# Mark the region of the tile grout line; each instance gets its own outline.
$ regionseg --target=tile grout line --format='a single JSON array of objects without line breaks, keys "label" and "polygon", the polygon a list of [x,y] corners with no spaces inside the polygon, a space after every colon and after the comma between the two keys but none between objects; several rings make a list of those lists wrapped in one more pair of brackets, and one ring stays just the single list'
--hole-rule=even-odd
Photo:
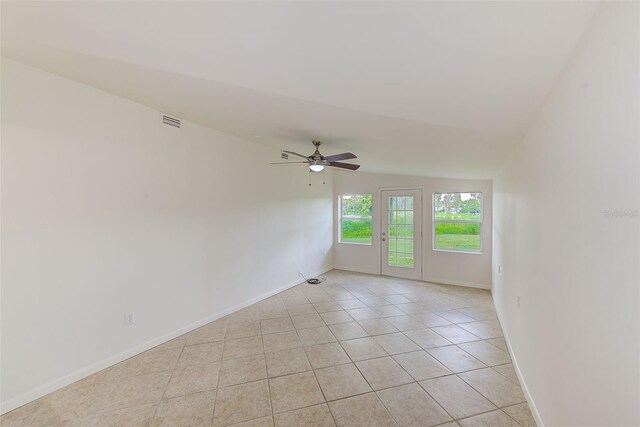
[{"label": "tile grout line", "polygon": [[[332,400],[332,402],[370,393],[374,393],[379,400],[377,393],[394,387],[402,386],[417,383],[420,388],[440,406],[441,406],[406,370],[402,365],[399,365],[402,371],[415,381],[404,384],[382,388],[379,390],[374,390],[369,381],[364,375],[356,363],[389,357],[397,364],[398,363],[393,356],[415,352],[424,352],[432,357],[435,357],[428,350],[406,335],[406,332],[416,329],[398,330],[395,332],[387,332],[383,334],[371,334],[365,330],[366,335],[362,337],[356,337],[345,340],[341,340],[334,336],[337,341],[330,341],[326,343],[314,343],[310,345],[303,345],[300,336],[300,331],[316,328],[327,328],[330,334],[334,335],[330,325],[326,322],[322,314],[326,313],[343,312],[350,316],[355,324],[364,329],[360,323],[369,320],[381,320],[390,323],[388,319],[394,317],[407,316],[424,326],[417,329],[425,329],[430,331],[448,341],[447,337],[443,337],[432,329],[443,326],[455,326],[464,330],[469,334],[474,335],[473,333],[460,325],[481,322],[490,322],[496,320],[494,317],[485,318],[489,310],[485,307],[486,303],[480,300],[477,304],[469,304],[472,299],[476,297],[475,293],[466,293],[455,298],[438,298],[441,296],[448,296],[448,293],[438,293],[429,297],[435,303],[445,306],[451,303],[451,301],[459,301],[453,303],[448,310],[441,309],[440,311],[456,311],[462,315],[468,316],[473,321],[457,322],[452,322],[442,316],[439,316],[445,321],[451,322],[449,325],[433,326],[433,328],[417,318],[422,314],[431,314],[438,316],[436,311],[432,308],[434,304],[426,305],[428,292],[418,294],[410,299],[405,296],[416,290],[416,285],[422,285],[422,283],[415,284],[411,281],[407,282],[403,281],[396,287],[384,286],[382,279],[374,282],[373,286],[369,286],[361,281],[355,281],[352,283],[348,282],[353,279],[351,275],[345,275],[344,279],[339,276],[339,283],[331,284],[331,288],[326,284],[315,288],[321,290],[324,294],[312,292],[308,292],[314,288],[300,287],[298,293],[288,293],[298,287],[293,287],[271,297],[264,301],[270,301],[273,297],[274,305],[274,312],[278,311],[276,301],[281,301],[281,304],[288,316],[276,317],[271,317],[262,319],[260,315],[260,302],[254,304],[243,309],[247,309],[251,307],[256,307],[257,315],[257,320],[260,331],[260,335],[250,335],[246,337],[241,336],[234,339],[240,339],[260,336],[262,348],[262,353],[265,357],[265,369],[267,369],[266,364],[266,355],[280,351],[290,350],[291,349],[285,348],[267,353],[265,346],[264,337],[278,332],[265,333],[262,327],[261,320],[278,319],[288,319],[293,325],[299,345],[294,348],[302,350],[309,363],[305,348],[312,347],[318,345],[337,343],[347,357],[350,362],[319,368],[310,367],[311,372],[313,372],[315,380],[320,385],[315,371],[322,369],[349,364],[354,365],[359,373],[371,390],[367,392]],[[373,342],[383,350],[384,355],[355,362],[352,356],[346,350],[342,342],[355,340],[362,338],[373,338]],[[417,345],[419,349],[392,354],[379,344],[376,338],[385,335],[399,334],[404,338]],[[293,321],[293,316],[310,316],[312,315],[319,316],[324,326],[317,326],[298,328]],[[509,357],[509,362],[497,364],[486,364],[486,366],[461,372],[454,372],[440,377],[456,375],[460,380],[459,374],[482,369],[489,369],[498,374],[507,381],[521,387],[504,374],[493,368],[500,366],[512,365],[512,361]],[[453,343],[446,346],[455,346],[457,349],[475,360],[479,360],[458,345],[470,342],[485,342],[498,351],[505,352],[496,344],[488,341],[505,337],[503,335],[498,337],[484,338],[478,337],[478,340],[457,343]],[[214,404],[212,418],[212,425],[214,419],[218,393],[221,388],[222,365],[227,341],[234,341],[225,336],[222,340],[222,347],[221,351],[219,373],[216,385],[216,397]],[[156,404],[152,419],[156,416],[160,404],[166,400],[170,400],[166,396],[166,392],[172,379],[177,375],[178,366],[177,361],[172,370],[159,403]],[[228,328],[229,324],[240,325],[256,320],[250,320],[245,316],[232,316],[227,319],[223,318],[209,323],[214,323],[220,320],[224,320],[224,327]],[[340,309],[319,312],[316,305],[324,302],[333,302],[342,308]],[[379,307],[394,307],[403,313],[385,317],[382,312],[375,310]],[[355,319],[352,314],[359,313],[364,313],[363,308],[374,312],[377,317]],[[304,298],[305,302],[302,304],[290,304],[288,307],[284,301],[287,297],[281,295],[292,295],[291,298]],[[369,305],[361,300],[367,298],[380,298],[390,304],[374,305]],[[306,305],[310,305],[310,312],[301,312],[298,314],[294,315],[290,314],[297,311],[293,307],[297,305]],[[309,372],[308,371],[297,372],[271,377],[267,370],[267,384],[270,385],[270,380],[288,375],[293,375],[298,373]],[[114,381],[113,389],[109,393],[111,396],[125,377],[118,376]],[[457,310],[466,308],[473,309],[476,315],[483,318],[476,318]],[[414,304],[425,308],[424,312],[416,312],[409,304]],[[268,386],[270,404],[271,408],[271,416],[274,417],[273,404],[270,387]],[[347,306],[352,306],[356,303],[346,303],[345,301],[356,301],[365,306],[361,307],[345,308]],[[411,302],[398,302],[398,298],[390,298],[398,295],[403,297]],[[328,406],[328,402],[324,390],[320,386],[320,390],[324,399],[324,403]],[[106,399],[94,412],[95,417],[106,403]],[[179,360],[187,345],[183,343],[177,360]],[[514,419],[497,405],[494,404],[501,412],[505,414],[511,419]],[[486,398],[483,394],[479,392],[467,382],[463,380],[470,387],[482,396]],[[200,393],[201,392],[193,392],[178,397],[188,396]],[[234,357],[228,360],[235,360],[250,356]],[[526,402],[525,401],[509,405],[504,407],[519,405]],[[386,405],[382,402],[389,415],[393,418]],[[29,417],[33,417],[37,411],[37,407]],[[254,381],[246,381],[248,382],[233,385],[247,384]],[[331,411],[330,412],[335,423],[335,417]],[[408,305],[404,307],[397,307],[404,304]],[[444,412],[451,416],[443,407]],[[440,285],[435,290],[441,290]],[[389,301],[396,301],[395,305]],[[431,349],[437,348],[442,346],[428,348]],[[158,374],[168,371],[159,371]],[[136,376],[147,375],[145,374],[140,374]],[[335,326],[344,322],[334,324]],[[370,295],[365,294],[366,290]],[[353,310],[360,310],[354,313]],[[126,409],[133,406],[127,406]],[[395,325],[391,324],[396,329]],[[439,359],[435,358],[441,363]]]},{"label": "tile grout line", "polygon": [[210,425],[213,426],[215,416],[215,412],[218,398],[220,390],[220,382],[222,374],[222,367],[224,354],[224,350],[226,345],[226,336],[228,325],[225,325],[225,336],[222,342],[222,348],[220,354],[220,365],[218,373],[218,376],[216,384],[216,395],[214,399],[214,403],[211,415],[211,421]]},{"label": "tile grout line", "polygon": [[[389,416],[398,424],[397,420],[393,416],[389,409],[380,398],[377,393],[360,369],[346,350],[342,345],[340,341],[339,343],[343,350],[347,355],[347,357],[351,360],[351,364],[353,364],[361,376],[365,381],[371,390],[372,391],[346,397],[343,399],[351,398],[353,397],[370,393],[373,393],[378,401],[382,404],[386,411]],[[388,354],[384,357],[390,356]],[[382,350],[386,353],[384,349]]]},{"label": "tile grout line", "polygon": [[154,410],[153,416],[149,420],[152,421],[156,418],[158,409],[164,398],[166,394],[166,390],[168,389],[170,383],[178,368],[178,364],[179,360],[183,353],[186,346],[186,342],[185,340],[185,345],[182,346],[180,353],[177,358],[175,363],[176,363],[172,371],[168,381],[163,391],[162,397],[156,406]]},{"label": "tile grout line", "polygon": [[[460,374],[456,374],[456,376],[469,386],[471,388],[490,402],[500,411],[503,407],[499,405],[478,390],[471,384],[463,378],[458,375]],[[506,407],[513,406],[526,402],[526,398],[523,402],[518,402],[514,404],[503,406]],[[480,368],[483,369],[492,369],[490,368]],[[465,373],[470,372],[474,372],[472,371],[466,371]],[[476,369],[478,370],[473,370],[476,371],[481,369]]]}]

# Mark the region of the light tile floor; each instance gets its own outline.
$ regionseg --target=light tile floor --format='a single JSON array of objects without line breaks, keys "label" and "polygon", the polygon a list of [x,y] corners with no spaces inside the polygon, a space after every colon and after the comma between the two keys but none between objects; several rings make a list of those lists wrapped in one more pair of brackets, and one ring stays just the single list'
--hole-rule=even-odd
[{"label": "light tile floor", "polygon": [[322,285],[303,284],[255,304],[102,371],[0,417],[1,426],[306,426],[445,426],[536,426],[512,366],[489,291],[412,281],[333,270]]}]

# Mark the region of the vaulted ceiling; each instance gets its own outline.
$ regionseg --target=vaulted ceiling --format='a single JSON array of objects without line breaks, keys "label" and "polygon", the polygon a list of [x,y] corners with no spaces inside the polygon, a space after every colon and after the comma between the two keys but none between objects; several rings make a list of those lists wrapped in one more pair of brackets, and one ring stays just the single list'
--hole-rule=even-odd
[{"label": "vaulted ceiling", "polygon": [[136,2],[2,2],[2,51],[3,55],[201,124],[282,149],[311,153],[310,139],[323,139],[325,154],[347,150],[357,153],[365,171],[463,178],[491,178],[526,130],[558,77],[598,4],[591,2]]}]

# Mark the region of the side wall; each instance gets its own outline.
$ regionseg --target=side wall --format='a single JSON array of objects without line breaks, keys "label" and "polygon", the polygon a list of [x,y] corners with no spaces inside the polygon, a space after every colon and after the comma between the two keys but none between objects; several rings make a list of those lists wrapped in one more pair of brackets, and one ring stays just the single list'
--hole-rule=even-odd
[{"label": "side wall", "polygon": [[638,3],[609,2],[601,5],[580,42],[574,55],[532,127],[494,182],[494,223],[493,292],[497,310],[531,403],[539,421],[548,426],[640,425],[639,365],[640,209],[639,54]]},{"label": "side wall", "polygon": [[[167,339],[298,280],[298,270],[311,276],[332,267],[332,183],[316,180],[310,188],[306,170],[269,167],[269,162],[279,159],[278,151],[187,122],[181,130],[160,124],[160,112],[4,58],[2,70],[2,383],[2,408],[3,412]],[[124,326],[125,313],[136,313],[136,325]]]},{"label": "side wall", "polygon": [[[492,182],[485,180],[462,180],[366,173],[335,172],[334,177],[334,216],[337,221],[337,198],[343,194],[373,194],[373,244],[368,246],[338,243],[338,229],[334,231],[335,236],[334,263],[336,268],[377,274],[381,273],[380,220],[380,189],[389,188],[422,188],[424,201],[423,206],[423,280],[439,283],[478,287],[489,289],[491,285],[492,223]],[[483,193],[484,217],[482,228],[482,254],[472,254],[432,251],[432,193],[437,192],[459,192],[479,191]]]}]

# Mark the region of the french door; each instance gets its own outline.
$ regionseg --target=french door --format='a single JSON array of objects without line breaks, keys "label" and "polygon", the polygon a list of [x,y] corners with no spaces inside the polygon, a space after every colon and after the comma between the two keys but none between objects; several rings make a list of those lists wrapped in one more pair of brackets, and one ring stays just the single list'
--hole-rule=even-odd
[{"label": "french door", "polygon": [[397,277],[418,280],[422,280],[422,191],[418,189],[407,189],[405,190],[381,190],[382,221],[381,228],[381,256],[382,274]]}]

